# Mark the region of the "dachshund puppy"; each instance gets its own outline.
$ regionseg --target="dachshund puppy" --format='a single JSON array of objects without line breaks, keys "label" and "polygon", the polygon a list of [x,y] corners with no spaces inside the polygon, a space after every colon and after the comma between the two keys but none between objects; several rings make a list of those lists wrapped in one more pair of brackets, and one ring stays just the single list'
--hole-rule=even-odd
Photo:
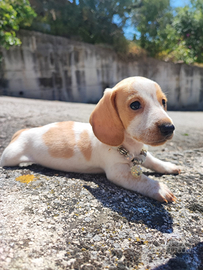
[{"label": "dachshund puppy", "polygon": [[167,186],[146,176],[142,172],[141,166],[145,167],[162,174],[176,174],[180,173],[180,168],[169,162],[164,162],[152,156],[147,150],[145,145],[157,146],[163,144],[172,138],[175,128],[171,119],[166,112],[166,108],[167,100],[159,85],[153,81],[143,77],[131,77],[121,81],[111,89],[106,89],[103,96],[96,106],[90,117],[90,123],[68,122],[58,122],[35,128],[21,130],[15,133],[10,143],[3,153],[0,162],[0,166],[15,166],[21,163],[32,162],[53,169],[71,172],[90,173],[101,173],[105,172],[108,179],[116,184],[133,191],[136,191],[144,195],[162,202],[172,202],[176,199]]}]

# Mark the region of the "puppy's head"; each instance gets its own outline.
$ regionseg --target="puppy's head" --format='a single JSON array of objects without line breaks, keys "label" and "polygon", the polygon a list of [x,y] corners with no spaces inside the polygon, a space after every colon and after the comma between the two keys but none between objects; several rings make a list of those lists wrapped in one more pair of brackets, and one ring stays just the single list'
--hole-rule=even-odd
[{"label": "puppy's head", "polygon": [[131,77],[121,81],[114,88],[105,90],[104,95],[95,108],[90,117],[90,124],[92,125],[95,136],[102,142],[109,145],[116,146],[121,145],[124,139],[125,133],[129,135],[134,139],[143,143],[154,146],[160,145],[171,139],[173,135],[174,127],[171,118],[167,115],[166,110],[167,99],[158,84],[151,80],[141,77]]}]

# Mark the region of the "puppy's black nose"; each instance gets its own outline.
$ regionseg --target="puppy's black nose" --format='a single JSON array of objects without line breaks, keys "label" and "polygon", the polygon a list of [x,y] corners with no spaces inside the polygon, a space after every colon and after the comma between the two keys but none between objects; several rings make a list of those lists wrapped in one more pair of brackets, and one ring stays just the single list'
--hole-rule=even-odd
[{"label": "puppy's black nose", "polygon": [[163,124],[159,126],[160,132],[161,130],[162,135],[167,136],[172,135],[172,134],[175,129],[174,125],[172,124]]}]

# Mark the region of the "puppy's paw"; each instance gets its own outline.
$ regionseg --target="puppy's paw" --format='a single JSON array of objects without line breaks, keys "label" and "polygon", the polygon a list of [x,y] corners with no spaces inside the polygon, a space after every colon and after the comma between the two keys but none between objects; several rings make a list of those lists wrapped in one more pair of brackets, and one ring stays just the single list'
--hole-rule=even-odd
[{"label": "puppy's paw", "polygon": [[164,173],[167,174],[180,174],[181,170],[182,169],[178,166],[170,162],[165,162],[164,165]]},{"label": "puppy's paw", "polygon": [[157,184],[156,189],[155,187],[153,191],[153,195],[152,197],[157,200],[161,202],[174,202],[176,201],[176,197],[173,194],[165,184],[160,182],[157,182]]}]

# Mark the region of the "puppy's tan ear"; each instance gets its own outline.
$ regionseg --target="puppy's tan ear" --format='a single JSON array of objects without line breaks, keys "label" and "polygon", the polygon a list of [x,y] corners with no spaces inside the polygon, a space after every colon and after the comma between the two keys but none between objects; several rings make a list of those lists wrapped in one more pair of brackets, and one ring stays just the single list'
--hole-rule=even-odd
[{"label": "puppy's tan ear", "polygon": [[116,91],[111,92],[113,91],[110,89],[106,89],[104,95],[100,101],[99,101],[91,115],[89,120],[91,125],[92,125],[93,131],[96,137],[102,142],[108,145],[115,146],[121,145],[124,139],[124,128],[122,123],[117,112],[116,105]]}]

